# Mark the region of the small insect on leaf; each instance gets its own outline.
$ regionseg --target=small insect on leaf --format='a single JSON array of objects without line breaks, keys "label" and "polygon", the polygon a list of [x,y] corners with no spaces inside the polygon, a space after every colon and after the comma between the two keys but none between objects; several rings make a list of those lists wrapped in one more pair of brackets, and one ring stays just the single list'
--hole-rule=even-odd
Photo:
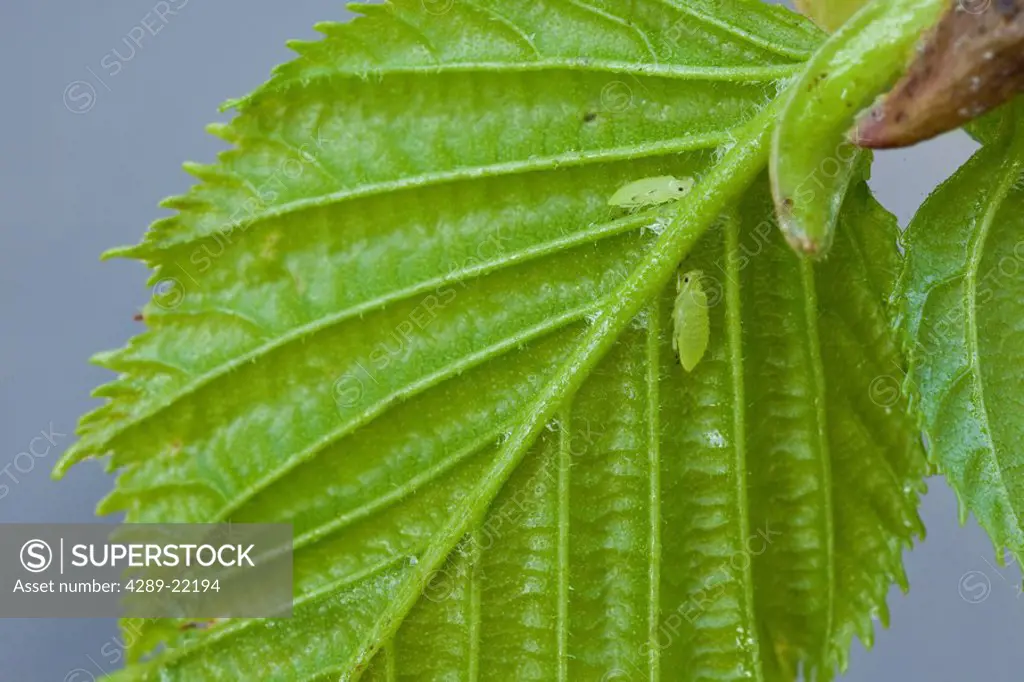
[{"label": "small insect on leaf", "polygon": [[709,306],[707,294],[702,283],[703,273],[699,270],[694,270],[681,275],[677,281],[677,294],[673,311],[673,348],[677,353],[681,364],[685,371],[691,372],[701,360],[708,347],[710,335]]},{"label": "small insect on leaf", "polygon": [[695,183],[694,179],[688,176],[681,179],[670,176],[657,176],[642,179],[629,183],[615,192],[608,201],[608,205],[623,208],[634,209],[657,205],[681,199],[692,189]]}]

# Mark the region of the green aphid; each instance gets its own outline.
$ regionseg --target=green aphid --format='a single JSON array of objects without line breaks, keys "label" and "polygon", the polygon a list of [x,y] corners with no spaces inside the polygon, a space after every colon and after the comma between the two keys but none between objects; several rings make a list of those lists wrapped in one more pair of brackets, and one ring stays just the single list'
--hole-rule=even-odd
[{"label": "green aphid", "polygon": [[703,273],[699,270],[694,270],[681,275],[676,282],[678,291],[673,310],[673,346],[685,371],[690,372],[695,368],[705,354],[709,343],[710,329],[708,298],[702,284]]},{"label": "green aphid", "polygon": [[608,205],[622,208],[635,209],[662,204],[681,199],[692,189],[695,183],[694,179],[688,176],[681,179],[670,176],[658,176],[641,179],[627,184],[615,192],[608,201]]}]

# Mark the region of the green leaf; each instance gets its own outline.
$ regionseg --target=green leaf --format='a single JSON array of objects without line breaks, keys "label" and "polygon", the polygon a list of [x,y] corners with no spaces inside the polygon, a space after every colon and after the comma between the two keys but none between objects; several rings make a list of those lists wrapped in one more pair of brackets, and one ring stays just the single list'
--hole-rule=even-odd
[{"label": "green leaf", "polygon": [[910,368],[906,383],[920,398],[916,405],[934,458],[959,495],[963,513],[973,512],[1001,552],[1007,548],[1020,557],[1024,548],[1024,478],[1021,474],[1020,438],[1024,430],[1020,400],[1020,369],[1024,349],[1018,327],[1021,316],[1022,284],[1019,271],[1024,251],[1021,242],[1024,195],[1020,185],[1024,164],[1024,138],[1020,104],[1003,108],[1001,130],[987,126],[986,144],[974,157],[930,196],[909,227],[904,238],[907,258],[895,299],[900,311],[898,326],[907,339]]},{"label": "green leaf", "polygon": [[774,138],[770,166],[776,208],[786,237],[797,251],[817,257],[826,255],[832,242],[845,194],[862,160],[862,151],[848,141],[848,134],[859,112],[896,79],[905,68],[922,32],[937,21],[948,0],[873,0],[858,12],[831,37],[812,58],[789,94]]},{"label": "green leaf", "polygon": [[[357,678],[794,680],[800,667],[810,678],[829,679],[856,635],[869,644],[892,582],[904,583],[900,554],[920,528],[915,509],[926,464],[899,395],[877,390],[901,362],[883,313],[898,263],[894,221],[858,182],[848,194],[834,256],[816,268],[792,254],[779,236],[763,169],[777,106],[765,106],[820,40],[817,32],[792,14],[754,2],[636,2],[624,11],[615,4],[456,2],[439,15],[418,1],[359,8],[366,15],[349,25],[323,24],[324,41],[293,45],[301,56],[238,106],[237,119],[213,130],[236,145],[215,166],[188,166],[204,183],[164,205],[180,212],[155,224],[140,245],[116,251],[153,267],[154,300],[144,311],[151,330],[98,360],[121,376],[97,392],[111,400],[81,422],[81,439],[58,467],[103,454],[119,472],[117,488],[101,507],[137,522],[291,522],[295,532],[295,615],[292,619],[228,621],[205,631],[178,632],[173,623],[138,622],[135,657],[167,639],[168,648],[117,676],[126,680],[316,680]],[[671,352],[671,313],[677,267],[713,273],[710,346],[692,375],[684,372]],[[627,182],[661,174],[700,180],[684,201],[631,214],[607,207],[607,198]]]}]

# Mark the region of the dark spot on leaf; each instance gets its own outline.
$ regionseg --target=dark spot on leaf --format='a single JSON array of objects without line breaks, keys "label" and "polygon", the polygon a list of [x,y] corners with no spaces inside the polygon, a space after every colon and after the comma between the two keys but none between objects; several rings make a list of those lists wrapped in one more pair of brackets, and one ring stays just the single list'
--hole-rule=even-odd
[{"label": "dark spot on leaf", "polygon": [[818,74],[807,86],[807,90],[811,91],[817,87],[818,87],[820,83],[828,78],[828,74],[823,72]]}]

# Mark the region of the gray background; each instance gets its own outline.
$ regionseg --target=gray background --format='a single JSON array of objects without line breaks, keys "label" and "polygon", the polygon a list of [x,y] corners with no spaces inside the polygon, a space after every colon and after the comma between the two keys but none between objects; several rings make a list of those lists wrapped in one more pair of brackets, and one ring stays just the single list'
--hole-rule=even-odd
[{"label": "gray background", "polygon": [[[58,431],[57,445],[23,475],[12,468],[17,484],[1,473],[0,482],[11,488],[0,502],[0,522],[84,522],[92,519],[94,505],[112,483],[97,463],[76,466],[61,484],[49,480],[49,468],[71,441],[76,418],[97,405],[88,391],[112,377],[86,362],[93,352],[120,346],[142,327],[131,318],[147,297],[144,267],[127,261],[98,262],[98,255],[108,247],[136,242],[149,222],[163,213],[156,205],[161,198],[184,191],[192,181],[179,167],[184,160],[211,161],[222,144],[202,131],[205,123],[226,118],[215,110],[224,99],[242,94],[264,81],[271,67],[290,58],[285,39],[314,37],[314,22],[346,16],[341,4],[333,0],[221,0],[215,3],[191,0],[141,47],[114,78],[99,63],[128,33],[154,5],[156,0],[107,0],[97,3],[5,0],[0,5],[0,59],[4,72],[4,96],[0,109],[0,417],[0,473],[42,430]],[[958,526],[956,498],[941,480],[935,479],[921,509],[929,530],[928,540],[905,558],[912,588],[907,597],[894,590],[890,600],[894,628],[880,633],[872,653],[855,644],[850,682],[904,679],[955,682],[1018,680],[1024,667],[1024,597],[1018,598],[1019,569],[997,566],[990,542],[974,522]],[[0,620],[0,680],[89,682],[84,671],[106,666],[118,641],[114,622],[103,620],[39,620]],[[872,180],[881,201],[905,223],[929,190],[969,156],[973,145],[964,135],[955,134],[912,150],[882,154]],[[72,113],[63,102],[66,87],[79,80],[95,88],[95,99],[86,113]],[[70,92],[72,108],[86,105],[82,84]]]}]

